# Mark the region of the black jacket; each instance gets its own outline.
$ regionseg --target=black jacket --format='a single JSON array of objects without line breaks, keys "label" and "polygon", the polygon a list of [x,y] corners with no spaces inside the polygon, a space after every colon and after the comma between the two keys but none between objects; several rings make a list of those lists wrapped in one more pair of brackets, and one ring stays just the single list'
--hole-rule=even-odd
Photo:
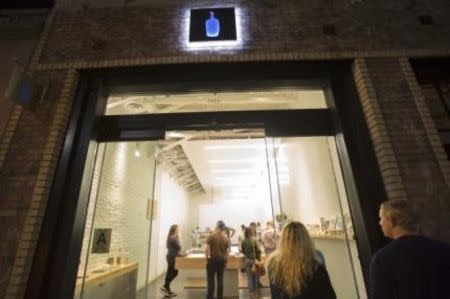
[{"label": "black jacket", "polygon": [[373,256],[370,269],[370,299],[450,299],[450,246],[444,243],[432,240],[419,236],[405,236],[395,240],[380,250]]},{"label": "black jacket", "polygon": [[336,295],[333,288],[327,271],[323,265],[317,262],[317,267],[313,275],[302,288],[301,294],[295,297],[290,298],[277,286],[271,284],[271,291],[272,299],[336,299]]},{"label": "black jacket", "polygon": [[177,256],[181,249],[180,241],[179,241],[178,237],[174,237],[172,236],[167,239],[167,249],[168,249],[167,253],[167,257],[173,259]]}]

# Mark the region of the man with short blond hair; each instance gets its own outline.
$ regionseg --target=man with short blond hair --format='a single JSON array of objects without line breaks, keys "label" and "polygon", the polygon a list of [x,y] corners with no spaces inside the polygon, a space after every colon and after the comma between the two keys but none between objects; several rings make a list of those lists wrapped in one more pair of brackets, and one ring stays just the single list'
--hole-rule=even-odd
[{"label": "man with short blond hair", "polygon": [[380,208],[380,225],[384,235],[394,241],[376,252],[372,259],[370,270],[370,299],[437,299],[450,298],[449,280],[450,276],[450,245],[441,242],[429,239],[419,235],[420,228],[418,215],[410,203],[405,200],[390,200],[383,203]]}]

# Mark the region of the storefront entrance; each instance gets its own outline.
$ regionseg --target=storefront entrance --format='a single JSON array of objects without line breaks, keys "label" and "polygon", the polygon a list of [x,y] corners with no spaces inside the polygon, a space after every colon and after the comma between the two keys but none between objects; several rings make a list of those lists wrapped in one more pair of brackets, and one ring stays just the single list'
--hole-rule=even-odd
[{"label": "storefront entrance", "polygon": [[[311,76],[311,69],[305,68],[302,74],[283,64],[263,73],[255,72],[254,66],[238,74],[236,66],[201,66],[194,77],[181,83],[173,83],[181,76],[168,67],[156,67],[149,72],[89,73],[81,84],[58,173],[52,197],[67,198],[64,204],[54,202],[47,213],[47,225],[54,235],[42,234],[41,243],[50,244],[52,254],[47,256],[45,268],[48,280],[60,283],[56,289],[42,291],[47,298],[67,297],[80,298],[161,298],[159,291],[166,270],[165,241],[170,225],[179,224],[180,239],[187,256],[177,261],[180,274],[173,283],[179,298],[205,298],[205,273],[202,258],[205,238],[220,219],[237,232],[231,239],[232,253],[239,260],[240,226],[256,222],[263,229],[270,220],[278,231],[290,220],[303,222],[308,228],[317,248],[322,252],[338,298],[365,298],[365,276],[371,244],[377,241],[375,215],[367,217],[377,204],[361,203],[360,196],[367,197],[374,189],[383,194],[375,162],[370,159],[373,152],[366,139],[359,140],[343,127],[349,120],[342,121],[338,106],[353,105],[354,95],[346,89],[345,77],[332,75],[323,69],[311,79],[306,80],[301,76]],[[238,262],[226,277],[226,295],[236,298],[247,298],[246,283]],[[271,298],[266,279],[262,279],[261,297]],[[356,107],[351,113],[354,123],[360,122],[362,115]],[[367,152],[351,158],[361,144]],[[47,283],[36,278],[30,282],[41,286]],[[356,177],[362,172],[360,163],[365,163],[366,174]],[[38,274],[39,264],[37,260],[32,274]],[[221,69],[211,78],[211,69]],[[334,81],[338,77],[341,83],[338,87]]]},{"label": "storefront entrance", "polygon": [[[334,138],[330,136],[286,137],[268,137],[262,129],[241,129],[237,130],[167,131],[164,140],[150,141],[100,143],[93,173],[87,218],[74,298],[161,298],[160,288],[163,284],[166,270],[166,239],[170,226],[176,223],[179,227],[181,245],[188,256],[177,258],[178,276],[172,286],[180,298],[203,298],[206,292],[206,280],[204,250],[206,237],[212,232],[217,221],[222,220],[235,231],[231,237],[231,259],[225,280],[225,295],[236,298],[248,298],[245,274],[241,272],[243,265],[239,247],[243,234],[241,226],[248,226],[254,221],[260,233],[272,221],[278,234],[287,221],[301,221],[306,224],[317,247],[323,254],[338,298],[359,298],[358,289],[364,286],[355,240],[353,228]],[[261,278],[260,295],[270,298],[267,276]]]}]

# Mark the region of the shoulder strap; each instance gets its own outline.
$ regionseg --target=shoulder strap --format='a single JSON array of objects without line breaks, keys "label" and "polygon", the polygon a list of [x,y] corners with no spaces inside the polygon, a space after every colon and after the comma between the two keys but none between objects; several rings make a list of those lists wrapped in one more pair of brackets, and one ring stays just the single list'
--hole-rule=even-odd
[{"label": "shoulder strap", "polygon": [[256,259],[256,255],[255,250],[256,243],[253,239],[252,243],[253,255],[254,259]]}]

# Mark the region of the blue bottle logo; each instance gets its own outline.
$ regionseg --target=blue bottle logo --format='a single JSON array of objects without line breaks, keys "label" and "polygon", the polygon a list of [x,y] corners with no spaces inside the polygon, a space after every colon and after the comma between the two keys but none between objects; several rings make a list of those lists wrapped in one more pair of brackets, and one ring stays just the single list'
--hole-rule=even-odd
[{"label": "blue bottle logo", "polygon": [[207,37],[218,37],[220,32],[220,23],[218,19],[214,17],[214,12],[210,11],[210,16],[208,20],[207,20],[205,24],[206,28],[206,33]]}]

